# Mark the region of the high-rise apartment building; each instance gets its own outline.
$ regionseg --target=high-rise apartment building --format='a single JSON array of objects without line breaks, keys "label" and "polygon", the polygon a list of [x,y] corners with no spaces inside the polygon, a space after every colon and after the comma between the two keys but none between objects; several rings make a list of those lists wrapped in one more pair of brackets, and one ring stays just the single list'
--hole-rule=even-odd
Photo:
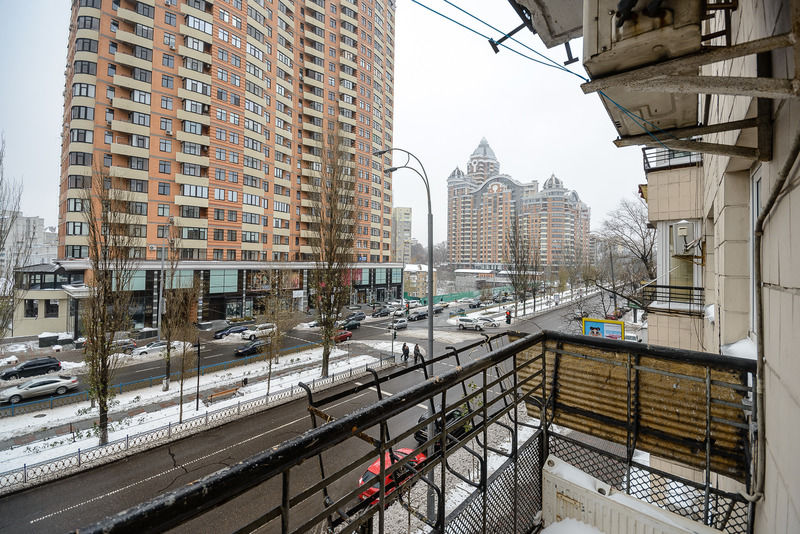
[{"label": "high-rise apartment building", "polygon": [[393,261],[400,262],[406,264],[411,262],[411,236],[412,208],[406,207],[395,207],[392,211],[392,255]]},{"label": "high-rise apartment building", "polygon": [[342,139],[350,156],[356,185],[356,261],[379,263],[390,261],[392,192],[390,181],[382,175],[382,159],[371,154],[392,142],[394,1],[314,0],[73,0],[66,75],[60,196],[59,255],[65,259],[87,257],[87,226],[81,203],[92,175],[108,175],[111,188],[126,191],[127,206],[137,244],[133,254],[144,259],[158,259],[161,242],[172,224],[179,229],[181,256],[184,260],[267,261],[312,261],[310,241],[313,180],[321,176],[323,148],[334,138]]},{"label": "high-rise apartment building", "polygon": [[538,263],[543,267],[555,268],[587,259],[589,251],[589,233],[590,211],[587,205],[581,201],[576,192],[566,189],[560,179],[552,176],[545,181],[541,192],[536,181],[523,184],[500,172],[500,164],[486,139],[482,139],[468,161],[466,174],[458,167],[448,176],[448,261],[458,267],[474,267],[486,269],[502,269],[507,263],[507,231],[516,213],[529,243],[538,249]]}]

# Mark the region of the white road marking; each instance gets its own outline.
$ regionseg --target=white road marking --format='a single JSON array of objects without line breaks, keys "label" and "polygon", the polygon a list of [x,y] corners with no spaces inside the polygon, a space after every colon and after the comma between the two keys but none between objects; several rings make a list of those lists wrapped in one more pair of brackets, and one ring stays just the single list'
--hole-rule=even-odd
[{"label": "white road marking", "polygon": [[[306,419],[306,417],[301,417],[277,427],[223,448],[192,460],[162,472],[150,476],[122,487],[73,505],[32,520],[28,523],[33,524],[38,522],[69,511],[124,491],[136,486],[185,467],[236,447],[262,437]],[[334,408],[367,394],[363,393],[352,398],[330,406],[328,409]]]}]

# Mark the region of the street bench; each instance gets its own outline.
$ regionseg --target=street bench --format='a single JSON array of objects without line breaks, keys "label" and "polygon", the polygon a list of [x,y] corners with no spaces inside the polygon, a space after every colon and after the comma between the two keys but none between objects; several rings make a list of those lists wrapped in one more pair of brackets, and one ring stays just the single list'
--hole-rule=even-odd
[{"label": "street bench", "polygon": [[238,387],[233,388],[217,392],[210,394],[206,399],[205,404],[208,405],[212,404],[214,400],[218,400],[218,399],[230,396],[235,396],[238,392]]}]

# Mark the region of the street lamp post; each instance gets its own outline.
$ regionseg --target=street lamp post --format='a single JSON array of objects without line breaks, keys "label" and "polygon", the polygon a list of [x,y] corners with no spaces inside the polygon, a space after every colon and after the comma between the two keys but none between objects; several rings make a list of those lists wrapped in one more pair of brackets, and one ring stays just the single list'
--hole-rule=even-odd
[{"label": "street lamp post", "polygon": [[[395,151],[405,154],[407,159],[403,165],[396,166],[385,169],[384,173],[389,174],[400,169],[409,169],[415,172],[422,180],[426,188],[428,207],[428,271],[427,275],[428,333],[427,353],[428,369],[428,376],[433,376],[433,320],[434,316],[433,305],[433,221],[430,186],[426,171],[420,160],[407,150],[392,147],[382,150],[376,151],[372,154],[378,156]],[[428,517],[433,518],[435,507],[434,495],[433,491],[429,489],[427,498]],[[428,426],[428,439],[431,439],[435,432],[434,425],[432,421]],[[413,157],[422,172],[409,165]],[[428,457],[432,456],[434,452],[433,445],[428,448]],[[433,481],[433,470],[430,474],[431,483]],[[429,415],[433,416],[433,403]]]}]

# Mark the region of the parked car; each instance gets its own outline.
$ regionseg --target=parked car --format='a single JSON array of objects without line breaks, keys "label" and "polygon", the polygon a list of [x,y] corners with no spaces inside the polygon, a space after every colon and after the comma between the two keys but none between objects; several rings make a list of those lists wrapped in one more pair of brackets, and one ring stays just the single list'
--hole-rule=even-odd
[{"label": "parked car", "polygon": [[33,379],[22,384],[0,391],[0,402],[8,402],[15,404],[25,399],[46,395],[63,395],[68,391],[78,389],[78,379],[74,376],[68,376],[60,375]]},{"label": "parked car", "polygon": [[340,328],[344,330],[348,330],[359,329],[361,324],[360,321],[354,319],[350,319],[342,322]]},{"label": "parked car", "polygon": [[241,332],[242,339],[248,339],[252,341],[258,338],[268,337],[274,333],[276,329],[275,324],[271,323],[266,323],[258,325]]},{"label": "parked car", "polygon": [[389,327],[391,329],[397,330],[402,329],[404,329],[408,327],[408,323],[406,319],[401,318],[399,319],[394,319],[391,323]]},{"label": "parked car", "polygon": [[403,308],[401,308],[394,311],[393,314],[396,317],[400,317],[405,316],[406,312],[407,311]]},{"label": "parked car", "polygon": [[481,324],[477,319],[466,317],[458,317],[457,322],[458,328],[462,330],[465,329],[472,329],[478,331],[484,330]]},{"label": "parked car", "polygon": [[354,304],[356,305],[350,305],[346,306],[346,309],[351,310],[359,310],[361,309],[361,305]]},{"label": "parked car", "polygon": [[468,307],[471,308],[480,308],[482,304],[480,300],[474,299],[468,303]]},{"label": "parked car", "polygon": [[413,309],[418,307],[421,305],[419,301],[415,300],[409,300],[408,302],[407,300],[408,307],[409,309]]},{"label": "parked car", "polygon": [[5,380],[12,380],[25,377],[42,375],[53,371],[57,371],[61,370],[61,362],[55,358],[51,357],[43,357],[29,360],[21,363],[0,373],[0,379]]},{"label": "parked car", "polygon": [[444,307],[440,306],[434,306],[433,311],[434,314],[439,314],[443,311]]},{"label": "parked car", "polygon": [[269,340],[258,339],[237,348],[234,353],[235,356],[244,356],[261,353],[265,351],[268,344]]},{"label": "parked car", "polygon": [[216,331],[213,336],[214,339],[221,339],[231,334],[235,334],[240,333],[248,329],[248,326],[240,325],[235,325],[233,326],[229,326],[220,330]]},{"label": "parked car", "polygon": [[366,316],[364,312],[360,311],[357,312],[349,314],[346,318],[346,320],[352,320],[361,321],[365,320]]},{"label": "parked car", "polygon": [[346,341],[352,338],[352,332],[347,330],[339,330],[333,338],[335,343],[339,343],[345,341]]},{"label": "parked car", "polygon": [[[419,453],[405,464],[391,474],[386,476],[385,483],[385,495],[389,494],[397,488],[404,481],[413,475],[417,467],[425,461],[426,457],[423,453]],[[377,458],[370,466],[359,479],[359,486],[365,488],[359,495],[359,500],[364,501],[374,497],[380,492],[380,482],[378,479],[380,475],[380,458]],[[393,455],[389,451],[385,452],[384,463],[385,468],[389,467],[398,461],[413,453],[412,449],[404,448],[393,450]],[[370,503],[375,504],[377,499]]]},{"label": "parked car", "polygon": [[427,318],[428,314],[427,309],[417,309],[411,312],[410,312],[408,317],[408,321],[414,321],[422,319]]},{"label": "parked car", "polygon": [[[163,340],[161,341],[153,341],[141,347],[137,347],[132,351],[131,355],[142,355],[160,353],[166,351],[167,342]],[[191,343],[180,341],[173,341],[171,344],[171,350],[176,351],[182,350],[185,344],[191,347]]]},{"label": "parked car", "polygon": [[382,308],[370,314],[373,317],[385,317],[389,316],[392,312],[393,311],[389,308]]},{"label": "parked car", "polygon": [[499,326],[499,322],[495,319],[488,317],[480,317],[476,319],[481,323],[481,326],[488,327],[497,327]]},{"label": "parked car", "polygon": [[132,339],[128,338],[123,339],[115,340],[111,343],[111,347],[113,351],[117,352],[121,352],[130,354],[137,346],[136,342]]},{"label": "parked car", "polygon": [[[471,424],[471,418],[464,418],[464,415],[459,408],[455,408],[446,414],[447,425],[449,429],[448,435],[448,439],[460,439],[470,430]],[[427,429],[427,425],[417,430],[414,435],[415,440],[420,444],[424,443],[428,440]],[[437,434],[442,431],[441,418],[435,419],[435,431]],[[422,422],[429,417],[426,413],[419,417],[418,423]],[[454,428],[452,426],[455,422],[463,418],[463,420],[459,425]],[[437,439],[436,446],[441,445]]]}]

